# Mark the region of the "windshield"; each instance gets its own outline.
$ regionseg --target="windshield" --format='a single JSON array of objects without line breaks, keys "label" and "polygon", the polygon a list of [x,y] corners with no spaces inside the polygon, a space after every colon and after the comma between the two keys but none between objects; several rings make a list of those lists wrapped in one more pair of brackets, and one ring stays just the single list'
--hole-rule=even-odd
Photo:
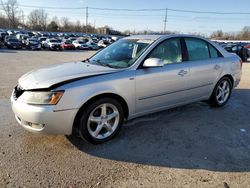
[{"label": "windshield", "polygon": [[85,44],[85,42],[83,41],[78,41],[79,44]]},{"label": "windshield", "polygon": [[153,43],[153,40],[132,39],[122,39],[105,48],[90,59],[90,63],[97,64],[114,68],[126,68],[131,66],[145,50],[149,45]]},{"label": "windshield", "polygon": [[50,40],[50,42],[57,43],[59,41],[55,40]]},{"label": "windshield", "polygon": [[65,41],[65,44],[72,44],[71,41],[67,41],[69,40]]},{"label": "windshield", "polygon": [[9,42],[20,42],[16,39],[9,39]]}]

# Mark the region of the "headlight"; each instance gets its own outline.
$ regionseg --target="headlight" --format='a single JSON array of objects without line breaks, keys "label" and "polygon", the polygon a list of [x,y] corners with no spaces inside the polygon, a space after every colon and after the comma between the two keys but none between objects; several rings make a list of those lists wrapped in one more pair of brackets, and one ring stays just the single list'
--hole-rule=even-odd
[{"label": "headlight", "polygon": [[22,101],[28,104],[32,104],[47,105],[53,105],[57,104],[61,97],[62,97],[63,93],[63,91],[51,91],[45,92],[29,91],[25,91],[20,97]]}]

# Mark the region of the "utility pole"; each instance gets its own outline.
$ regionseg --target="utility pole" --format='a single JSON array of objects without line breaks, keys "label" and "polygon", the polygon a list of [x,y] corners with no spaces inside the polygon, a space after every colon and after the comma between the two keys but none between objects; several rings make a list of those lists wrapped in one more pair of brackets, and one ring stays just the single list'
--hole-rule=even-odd
[{"label": "utility pole", "polygon": [[86,26],[85,31],[87,34],[88,30],[88,7],[86,7]]},{"label": "utility pole", "polygon": [[168,15],[168,9],[166,8],[165,16],[164,23],[164,35],[166,32],[166,27]]}]

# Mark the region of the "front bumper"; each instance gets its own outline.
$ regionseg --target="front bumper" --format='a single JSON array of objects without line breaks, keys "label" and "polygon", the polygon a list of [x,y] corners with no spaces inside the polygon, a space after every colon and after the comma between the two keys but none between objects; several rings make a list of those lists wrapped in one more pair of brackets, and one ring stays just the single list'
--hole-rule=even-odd
[{"label": "front bumper", "polygon": [[63,48],[59,45],[53,45],[49,47],[51,48],[49,49],[57,50],[58,49],[59,50]]},{"label": "front bumper", "polygon": [[74,119],[77,112],[77,109],[55,111],[55,106],[53,105],[30,105],[14,99],[13,95],[12,93],[11,100],[11,105],[17,121],[22,127],[29,131],[37,133],[51,134],[70,135],[71,135],[73,126]]},{"label": "front bumper", "polygon": [[73,46],[66,46],[62,47],[65,49],[72,50],[76,48]]},{"label": "front bumper", "polygon": [[23,47],[20,45],[8,45],[9,48],[16,49],[21,49]]},{"label": "front bumper", "polygon": [[40,50],[41,49],[41,45],[30,45],[30,49],[33,50]]},{"label": "front bumper", "polygon": [[86,50],[90,48],[87,46],[80,46],[78,47],[82,50]]}]

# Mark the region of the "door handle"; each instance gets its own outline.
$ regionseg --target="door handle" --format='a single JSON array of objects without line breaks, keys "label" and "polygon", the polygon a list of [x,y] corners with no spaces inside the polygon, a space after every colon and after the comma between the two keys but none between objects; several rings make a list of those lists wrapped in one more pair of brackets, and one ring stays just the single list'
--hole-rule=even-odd
[{"label": "door handle", "polygon": [[179,76],[183,76],[188,73],[188,71],[182,70],[181,69],[178,73]]},{"label": "door handle", "polygon": [[221,68],[221,66],[217,64],[214,66],[215,71],[216,70],[217,70]]}]

